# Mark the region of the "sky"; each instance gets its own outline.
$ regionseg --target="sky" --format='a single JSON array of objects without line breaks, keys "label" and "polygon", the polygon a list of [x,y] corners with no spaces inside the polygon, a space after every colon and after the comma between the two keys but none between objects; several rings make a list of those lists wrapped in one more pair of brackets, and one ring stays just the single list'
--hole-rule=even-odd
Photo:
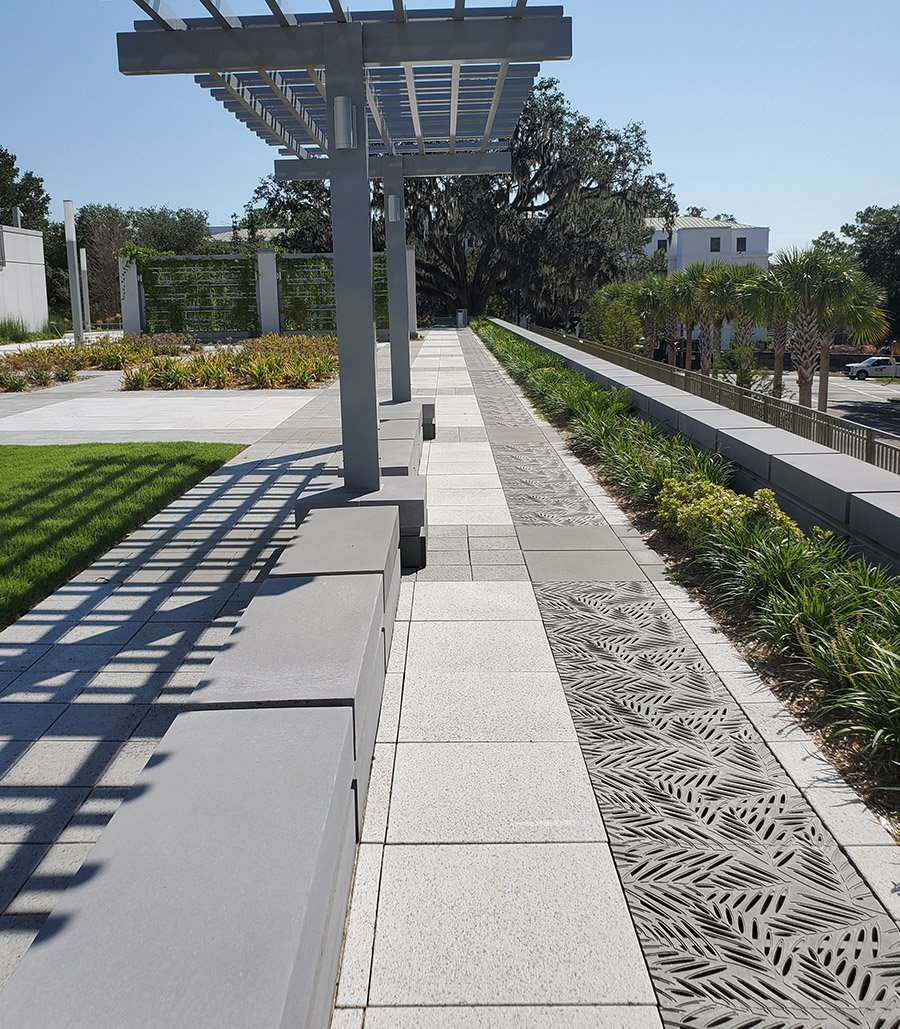
[{"label": "sky", "polygon": [[[865,206],[900,204],[900,100],[897,53],[900,42],[900,0],[751,0],[562,0],[575,23],[575,50],[572,62],[545,64],[544,70],[558,78],[577,110],[617,127],[633,120],[644,123],[656,168],[670,177],[682,208],[695,205],[771,228],[771,249],[805,244],[826,229],[837,230]],[[117,72],[115,33],[129,29],[138,9],[128,0],[0,0],[0,88],[0,144],[18,155],[20,167],[44,176],[55,218],[62,218],[62,199],[134,206],[188,206],[207,210],[212,224],[229,224],[278,155],[227,114],[188,77],[125,78]],[[198,0],[168,0],[180,15],[202,15]],[[231,0],[238,13],[265,13],[264,0]],[[348,0],[351,11],[388,6],[388,0]],[[292,0],[296,11],[325,10],[325,0]],[[407,7],[447,6],[448,0],[407,0]]]}]

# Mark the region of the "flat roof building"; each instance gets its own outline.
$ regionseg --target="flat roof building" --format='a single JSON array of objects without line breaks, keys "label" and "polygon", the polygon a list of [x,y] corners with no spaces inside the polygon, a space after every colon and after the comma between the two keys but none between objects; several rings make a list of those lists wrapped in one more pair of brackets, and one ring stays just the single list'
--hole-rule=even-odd
[{"label": "flat roof building", "polygon": [[753,264],[763,268],[767,267],[769,258],[769,228],[711,218],[695,217],[678,217],[669,225],[663,218],[647,218],[646,223],[654,234],[644,250],[649,257],[659,250],[666,251],[668,258],[668,272],[678,271],[695,262],[739,264]]}]

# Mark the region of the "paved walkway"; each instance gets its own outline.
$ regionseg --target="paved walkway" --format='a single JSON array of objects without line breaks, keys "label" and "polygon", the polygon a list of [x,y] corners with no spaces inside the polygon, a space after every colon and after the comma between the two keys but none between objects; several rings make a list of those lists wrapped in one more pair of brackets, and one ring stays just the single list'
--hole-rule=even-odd
[{"label": "paved walkway", "polygon": [[[885,908],[900,915],[898,850],[686,594],[664,580],[662,567],[605,492],[530,409],[471,332],[432,331],[413,360],[416,389],[438,393],[439,439],[425,447],[431,532],[429,566],[403,584],[337,1000],[334,1029],[504,1029],[508,1027],[785,1029],[900,1028],[900,935]],[[337,389],[317,393],[211,478],[197,486],[0,636],[0,972],[8,974],[152,753],[175,714],[228,634],[290,531],[293,497],[316,476],[333,474],[338,460]]]},{"label": "paved walkway", "polygon": [[426,447],[432,541],[428,568],[404,589],[401,630],[394,645],[338,995],[334,1029],[533,1026],[800,1029],[900,1026],[900,933],[884,906],[900,915],[898,849],[686,593],[664,580],[662,567],[612,500],[528,406],[474,335],[431,332],[414,365],[415,385],[438,391],[439,439]]},{"label": "paved walkway", "polygon": [[81,373],[76,381],[25,393],[0,393],[0,444],[38,445],[95,442],[192,441],[253,443],[263,438],[285,420],[321,394],[320,390],[121,391],[121,373],[116,371]]}]

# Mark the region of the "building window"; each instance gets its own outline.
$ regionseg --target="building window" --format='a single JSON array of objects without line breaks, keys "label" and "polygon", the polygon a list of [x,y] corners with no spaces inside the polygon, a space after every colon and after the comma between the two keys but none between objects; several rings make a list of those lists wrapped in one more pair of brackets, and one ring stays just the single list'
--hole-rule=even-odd
[{"label": "building window", "polygon": [[747,249],[747,237],[737,237],[736,242],[736,249],[737,253],[746,253]]},{"label": "building window", "polygon": [[717,253],[721,252],[721,237],[711,237],[710,242],[710,253]]},{"label": "building window", "polygon": [[667,251],[667,239],[661,239],[657,241],[657,250]]}]

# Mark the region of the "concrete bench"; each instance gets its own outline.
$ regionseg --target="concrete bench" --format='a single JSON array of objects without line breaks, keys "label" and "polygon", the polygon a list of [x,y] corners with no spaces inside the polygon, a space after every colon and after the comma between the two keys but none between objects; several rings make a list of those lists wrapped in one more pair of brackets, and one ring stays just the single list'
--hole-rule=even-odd
[{"label": "concrete bench", "polygon": [[385,643],[385,651],[389,654],[400,591],[401,577],[399,513],[395,507],[311,509],[298,526],[297,533],[278,558],[269,577],[285,577],[360,574],[376,574],[382,576]]},{"label": "concrete bench", "polygon": [[813,506],[841,526],[850,522],[851,497],[855,494],[879,494],[900,498],[900,476],[846,455],[832,452],[824,454],[810,453],[772,456],[771,481],[776,488]]},{"label": "concrete bench", "polygon": [[18,1029],[159,1029],[291,1026],[328,1029],[355,853],[355,826],[351,788],[353,768],[351,715],[348,708],[296,709],[190,712],[179,716],[57,905],[0,996],[0,1024]]},{"label": "concrete bench", "polygon": [[353,715],[356,790],[359,825],[364,812],[386,671],[383,576],[379,573],[308,576],[277,575],[266,579],[188,701],[192,708],[303,707],[345,706]]},{"label": "concrete bench", "polygon": [[383,439],[378,442],[381,461],[381,476],[412,476],[418,474],[421,460],[421,450],[416,440],[410,439]]},{"label": "concrete bench", "polygon": [[710,407],[687,407],[679,411],[677,429],[679,433],[696,445],[714,452],[718,449],[718,431],[724,429],[760,429],[769,428],[767,424],[751,417],[709,402]]},{"label": "concrete bench", "polygon": [[379,406],[379,416],[381,421],[400,419],[413,419],[419,421],[423,428],[423,437],[426,441],[436,439],[435,410],[436,406],[434,397],[415,397],[409,402],[382,401]]},{"label": "concrete bench", "polygon": [[416,447],[415,454],[417,464],[420,465],[424,438],[422,422],[411,419],[390,419],[379,422],[379,440],[381,444],[392,441],[412,441]]},{"label": "concrete bench", "polygon": [[724,458],[767,484],[771,481],[771,465],[774,457],[784,455],[838,455],[835,451],[787,431],[773,427],[765,426],[760,428],[738,429],[721,429],[717,431],[717,443],[719,452]]},{"label": "concrete bench", "polygon": [[867,492],[853,494],[850,498],[849,517],[850,529],[857,535],[874,543],[895,556],[900,546],[900,493],[876,493]]},{"label": "concrete bench", "polygon": [[648,395],[645,410],[647,417],[660,427],[669,432],[679,432],[679,422],[682,413],[697,412],[708,413],[722,409],[711,401],[684,392],[674,387],[668,387],[668,392],[661,392]]},{"label": "concrete bench", "polygon": [[396,508],[399,514],[401,563],[404,568],[424,568],[427,558],[427,489],[425,476],[387,477],[382,481],[381,489],[368,493],[360,493],[345,489],[340,480],[324,477],[313,482],[298,499],[295,505],[296,524],[300,524],[310,510],[318,508],[371,507],[387,506]]}]

